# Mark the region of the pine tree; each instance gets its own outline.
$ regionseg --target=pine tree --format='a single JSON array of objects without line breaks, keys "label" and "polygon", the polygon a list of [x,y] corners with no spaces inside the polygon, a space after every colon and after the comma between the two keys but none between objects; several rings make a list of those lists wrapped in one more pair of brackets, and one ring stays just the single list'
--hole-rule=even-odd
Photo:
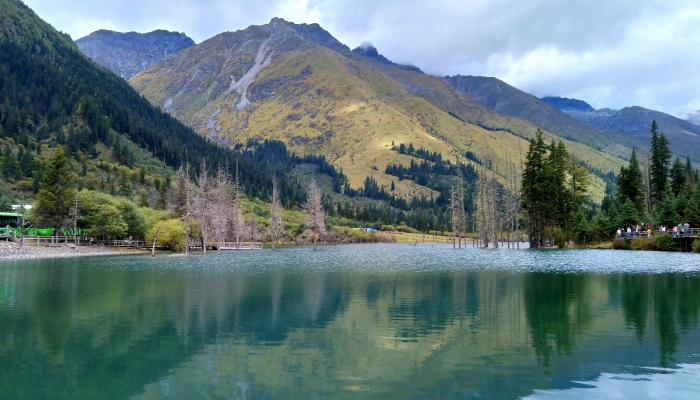
[{"label": "pine tree", "polygon": [[637,210],[638,215],[643,215],[645,207],[644,194],[644,183],[640,165],[637,159],[637,155],[635,150],[633,150],[628,167],[621,167],[621,168],[618,180],[618,199],[620,204],[624,204],[627,200],[630,200]]},{"label": "pine tree", "polygon": [[672,226],[679,223],[680,217],[676,212],[675,204],[669,192],[668,191],[663,194],[660,202],[657,204],[656,213],[656,223],[660,225]]},{"label": "pine tree", "polygon": [[654,119],[651,129],[652,136],[651,143],[650,170],[650,181],[651,191],[650,196],[653,207],[662,199],[665,192],[668,187],[669,166],[671,155],[668,141],[664,134],[658,132],[658,125]]},{"label": "pine tree", "polygon": [[547,201],[550,197],[550,188],[547,182],[548,176],[548,169],[546,157],[546,146],[543,139],[543,133],[539,128],[536,133],[536,138],[531,139],[526,158],[523,174],[521,193],[522,197],[522,207],[525,212],[528,223],[528,232],[530,240],[530,246],[535,248],[546,245],[546,236],[547,212],[548,206]]},{"label": "pine tree", "polygon": [[689,199],[684,214],[684,220],[690,224],[694,228],[700,228],[700,187],[696,186],[695,187]]},{"label": "pine tree", "polygon": [[38,193],[36,197],[36,210],[35,208],[36,221],[39,226],[49,226],[58,228],[66,224],[69,216],[70,210],[74,200],[75,192],[75,174],[72,169],[62,146],[57,146],[54,157],[49,160],[41,190]]},{"label": "pine tree", "polygon": [[674,196],[678,196],[684,188],[687,181],[686,168],[678,157],[677,157],[673,165],[670,170],[671,190]]},{"label": "pine tree", "polygon": [[639,215],[637,212],[637,209],[634,204],[630,199],[626,199],[626,201],[622,205],[620,209],[619,222],[622,227],[629,227],[637,224],[640,222]]}]

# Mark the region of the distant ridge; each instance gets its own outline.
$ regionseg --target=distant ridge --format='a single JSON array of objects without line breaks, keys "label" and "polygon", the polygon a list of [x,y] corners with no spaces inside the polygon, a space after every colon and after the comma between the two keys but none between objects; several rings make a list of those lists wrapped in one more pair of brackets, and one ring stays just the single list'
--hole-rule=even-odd
[{"label": "distant ridge", "polygon": [[589,112],[595,111],[594,108],[584,101],[576,99],[567,98],[561,97],[543,97],[542,100],[548,104],[560,110],[564,111],[568,111]]},{"label": "distant ridge", "polygon": [[147,33],[128,32],[123,33],[106,30],[99,30],[75,41],[81,51],[100,65],[114,72],[127,81],[139,72],[186,48],[195,45],[194,41],[183,33],[158,30]]},{"label": "distant ridge", "polygon": [[363,42],[360,46],[352,50],[353,53],[372,59],[386,65],[392,66],[401,69],[414,72],[423,73],[419,68],[414,66],[408,65],[403,65],[392,62],[382,55],[378,53],[378,50],[369,42]]}]

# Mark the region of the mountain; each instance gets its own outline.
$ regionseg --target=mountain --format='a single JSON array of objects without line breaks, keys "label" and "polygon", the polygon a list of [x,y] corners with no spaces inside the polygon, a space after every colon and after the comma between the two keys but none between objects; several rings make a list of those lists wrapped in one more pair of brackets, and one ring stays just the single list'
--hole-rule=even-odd
[{"label": "mountain", "polygon": [[541,100],[554,107],[560,110],[565,111],[590,112],[595,111],[589,104],[582,100],[559,97],[543,97]]},{"label": "mountain", "polygon": [[383,55],[379,54],[377,49],[369,42],[363,42],[360,46],[352,50],[352,52],[361,56],[369,58],[379,62],[383,64],[398,68],[404,70],[408,71],[412,71],[422,73],[422,72],[418,67],[407,65],[403,65],[397,64],[389,60],[385,57]]},{"label": "mountain", "polygon": [[[223,148],[207,141],[195,132],[144,99],[124,80],[96,64],[80,52],[70,37],[55,30],[19,0],[0,0],[0,129],[1,162],[0,189],[4,193],[13,193],[13,197],[31,199],[41,186],[47,164],[59,145],[63,146],[78,177],[80,187],[127,196],[135,196],[143,190],[151,198],[161,182],[167,182],[181,164],[187,161],[195,171],[204,159],[209,166],[228,165],[231,170],[239,165],[244,189],[249,196],[266,198],[272,183],[272,176],[280,171],[290,171],[302,164],[317,165],[320,176],[334,180],[333,185],[339,186],[345,181],[321,157],[301,158],[287,154],[286,149],[271,143],[246,146],[238,151]],[[296,180],[280,175],[281,196],[293,205],[305,200],[304,191]]]},{"label": "mountain", "polygon": [[457,91],[468,95],[490,110],[500,114],[514,116],[531,122],[550,132],[571,140],[583,143],[589,146],[619,157],[625,158],[629,157],[632,148],[644,148],[649,145],[641,141],[633,140],[619,133],[604,133],[578,120],[535,96],[520,90],[496,78],[491,77],[469,76],[456,75],[444,77],[444,81]]},{"label": "mountain", "polygon": [[616,110],[606,108],[591,112],[567,111],[569,115],[599,130],[610,132],[621,132],[633,139],[638,139],[648,142],[651,136],[650,129],[653,120],[657,121],[660,132],[664,133],[669,140],[671,150],[676,154],[683,157],[689,156],[696,161],[700,160],[700,126],[685,120],[677,118],[665,113],[635,106]]},{"label": "mountain", "polygon": [[687,120],[688,121],[697,125],[700,125],[700,110],[687,114],[686,118]]},{"label": "mountain", "polygon": [[195,45],[194,41],[183,33],[158,30],[148,33],[138,33],[134,32],[122,33],[105,30],[99,30],[75,41],[79,49],[90,58],[102,66],[114,72],[126,80],[130,79],[137,73],[186,48]]},{"label": "mountain", "polygon": [[[284,141],[292,151],[302,154],[322,154],[345,174],[353,187],[361,187],[369,175],[386,188],[395,183],[396,194],[408,198],[418,194],[433,195],[438,194],[413,180],[399,180],[387,172],[387,166],[395,164],[410,165],[416,158],[396,151],[400,143],[439,153],[454,162],[457,154],[463,159],[470,153],[480,160],[489,160],[498,173],[504,173],[514,161],[518,153],[527,149],[528,139],[534,136],[537,126],[527,121],[492,112],[470,97],[454,90],[440,78],[397,66],[366,47],[364,52],[353,52],[316,24],[295,24],[275,17],[267,24],[233,32],[226,32],[184,50],[137,74],[130,82],[146,98],[188,125],[204,137],[225,147],[233,147],[250,139],[276,139]],[[570,151],[605,173],[619,170],[623,160],[577,142],[565,141]],[[605,184],[594,176],[594,191],[601,195]],[[552,133],[547,133],[547,140],[560,138]],[[569,120],[590,129],[564,114]]]}]

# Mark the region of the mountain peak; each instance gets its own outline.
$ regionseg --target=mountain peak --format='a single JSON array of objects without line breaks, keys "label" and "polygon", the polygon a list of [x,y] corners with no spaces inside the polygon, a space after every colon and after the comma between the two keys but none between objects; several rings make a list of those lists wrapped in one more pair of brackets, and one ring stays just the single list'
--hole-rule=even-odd
[{"label": "mountain peak", "polygon": [[182,50],[195,44],[193,40],[183,33],[159,29],[148,33],[127,32],[125,33],[108,30],[99,30],[75,41],[81,51],[100,65],[116,73],[126,80],[128,80],[139,72]]},{"label": "mountain peak", "polygon": [[395,63],[391,61],[379,53],[376,47],[372,43],[368,41],[364,41],[361,45],[351,51],[356,54],[367,58],[372,59],[380,63],[391,66],[401,69],[414,72],[423,73],[419,68],[411,65],[403,65]]}]

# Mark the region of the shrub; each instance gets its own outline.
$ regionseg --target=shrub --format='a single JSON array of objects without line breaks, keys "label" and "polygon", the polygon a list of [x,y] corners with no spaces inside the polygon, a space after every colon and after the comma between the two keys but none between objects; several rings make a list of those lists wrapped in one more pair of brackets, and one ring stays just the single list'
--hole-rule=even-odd
[{"label": "shrub", "polygon": [[148,244],[151,245],[153,240],[154,234],[158,226],[162,225],[160,231],[159,229],[156,242],[158,246],[162,246],[174,251],[181,251],[184,249],[185,241],[185,223],[180,219],[170,219],[165,221],[156,223],[147,234],[146,239]]},{"label": "shrub", "polygon": [[397,230],[401,232],[410,233],[414,233],[416,234],[421,233],[421,232],[415,229],[409,227],[405,225],[402,225],[397,227]]},{"label": "shrub", "polygon": [[693,243],[692,247],[692,251],[695,253],[700,253],[700,240],[695,240]]},{"label": "shrub", "polygon": [[617,238],[613,240],[612,249],[619,250],[626,250],[630,248],[629,244],[626,240],[619,238]]},{"label": "shrub", "polygon": [[659,251],[678,251],[678,245],[670,234],[662,234],[654,238],[654,244],[653,249]]},{"label": "shrub", "polygon": [[650,250],[654,249],[654,238],[648,239],[645,237],[641,237],[631,241],[630,246],[632,250]]},{"label": "shrub", "polygon": [[564,233],[558,232],[555,235],[555,240],[558,248],[562,249],[567,247],[566,240],[563,234]]}]

